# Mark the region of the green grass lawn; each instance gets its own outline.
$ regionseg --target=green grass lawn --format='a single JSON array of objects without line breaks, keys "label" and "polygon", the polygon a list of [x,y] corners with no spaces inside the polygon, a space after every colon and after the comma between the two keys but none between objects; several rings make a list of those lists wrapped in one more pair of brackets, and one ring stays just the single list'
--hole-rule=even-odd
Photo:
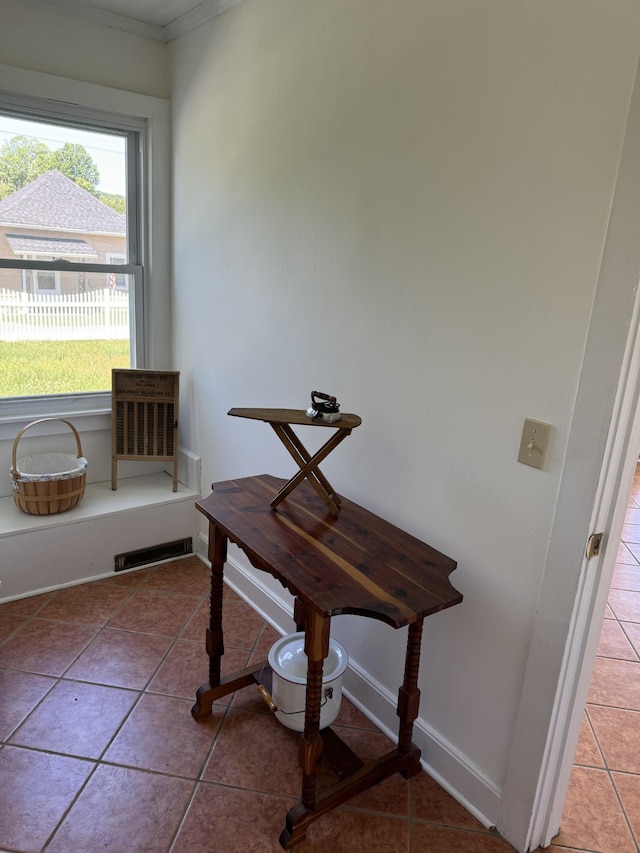
[{"label": "green grass lawn", "polygon": [[12,342],[0,341],[0,397],[11,397],[84,392],[111,391],[111,368],[126,368],[130,366],[129,340],[98,340],[94,341],[34,341]]}]

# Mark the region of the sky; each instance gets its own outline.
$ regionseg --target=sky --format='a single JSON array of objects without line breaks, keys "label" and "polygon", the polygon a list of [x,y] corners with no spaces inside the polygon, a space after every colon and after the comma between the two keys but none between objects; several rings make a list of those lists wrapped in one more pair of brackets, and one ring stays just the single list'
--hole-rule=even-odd
[{"label": "sky", "polygon": [[16,135],[23,135],[42,141],[52,150],[59,148],[66,142],[83,145],[92,157],[100,172],[100,180],[98,189],[104,192],[125,195],[126,180],[125,137],[104,133],[90,132],[71,127],[24,120],[0,114],[0,147]]}]

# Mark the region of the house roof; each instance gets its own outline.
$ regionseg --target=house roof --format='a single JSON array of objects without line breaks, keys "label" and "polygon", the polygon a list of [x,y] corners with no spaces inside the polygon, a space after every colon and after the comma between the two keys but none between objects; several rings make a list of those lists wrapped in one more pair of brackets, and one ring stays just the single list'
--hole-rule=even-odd
[{"label": "house roof", "polygon": [[0,201],[0,226],[6,226],[37,228],[95,234],[109,234],[126,235],[126,216],[118,213],[57,170],[51,170],[41,175],[25,186]]},{"label": "house roof", "polygon": [[10,247],[16,255],[52,255],[56,257],[98,257],[97,252],[85,241],[80,239],[45,237],[26,235],[7,234],[5,236]]}]

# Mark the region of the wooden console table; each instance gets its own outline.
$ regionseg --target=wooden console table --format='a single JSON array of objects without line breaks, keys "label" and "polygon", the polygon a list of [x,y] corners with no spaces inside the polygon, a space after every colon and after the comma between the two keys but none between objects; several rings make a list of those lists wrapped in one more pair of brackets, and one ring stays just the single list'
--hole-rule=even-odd
[{"label": "wooden console table", "polygon": [[[428,615],[462,602],[462,596],[448,580],[457,563],[428,545],[344,498],[339,516],[330,514],[307,482],[274,509],[269,506],[285,481],[266,475],[216,483],[212,494],[195,505],[209,520],[209,558],[211,562],[211,620],[205,636],[210,661],[209,682],[198,689],[192,713],[197,720],[210,714],[214,701],[245,686],[258,684],[268,665],[265,660],[221,679],[220,665],[223,652],[222,611],[223,574],[229,540],[241,547],[254,567],[275,576],[295,597],[294,618],[298,628],[305,631],[305,650],[308,660],[304,730],[301,736],[300,757],[302,784],[301,801],[288,812],[279,843],[287,850],[302,842],[310,822],[361,792],[399,771],[406,779],[420,770],[420,751],[412,742],[413,723],[418,714],[420,692],[417,686],[423,619]],[[324,658],[328,655],[331,617],[347,613],[378,619],[394,628],[408,627],[404,677],[398,696],[399,737],[397,747],[378,759],[365,764],[329,728],[319,730]],[[324,753],[341,780],[319,797],[317,791],[318,765]]]}]

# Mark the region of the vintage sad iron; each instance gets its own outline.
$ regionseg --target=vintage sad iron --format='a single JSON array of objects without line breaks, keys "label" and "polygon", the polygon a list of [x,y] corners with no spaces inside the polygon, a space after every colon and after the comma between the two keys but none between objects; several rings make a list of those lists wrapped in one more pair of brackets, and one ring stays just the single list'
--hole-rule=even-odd
[{"label": "vintage sad iron", "polygon": [[331,423],[338,421],[341,417],[338,404],[335,397],[321,392],[311,391],[311,405],[306,411],[306,415],[313,420]]}]

